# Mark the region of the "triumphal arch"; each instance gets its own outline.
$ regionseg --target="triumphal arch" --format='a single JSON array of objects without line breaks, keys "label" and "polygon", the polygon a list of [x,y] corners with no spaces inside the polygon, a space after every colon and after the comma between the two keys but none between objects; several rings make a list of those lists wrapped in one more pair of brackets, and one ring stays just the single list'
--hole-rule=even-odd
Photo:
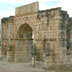
[{"label": "triumphal arch", "polygon": [[16,8],[15,12],[15,16],[11,16],[7,18],[3,18],[1,21],[2,27],[2,42],[1,55],[1,59],[4,60],[16,62],[27,62],[31,61],[31,58],[34,54],[36,62],[37,61],[41,61],[44,62],[46,57],[47,60],[48,58],[48,64],[51,63],[60,64],[64,64],[71,63],[72,60],[71,55],[72,55],[71,50],[71,29],[72,25],[71,27],[72,20],[69,16],[67,12],[68,11],[61,10],[61,8],[60,7],[44,10],[39,10],[39,6],[38,2],[35,2],[33,3],[19,7]]}]

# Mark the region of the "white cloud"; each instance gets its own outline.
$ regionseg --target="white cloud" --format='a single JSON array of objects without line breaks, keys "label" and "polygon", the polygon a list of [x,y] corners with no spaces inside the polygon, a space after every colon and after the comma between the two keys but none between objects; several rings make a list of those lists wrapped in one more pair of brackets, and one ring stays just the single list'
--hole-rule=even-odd
[{"label": "white cloud", "polygon": [[[0,5],[1,3],[5,3],[9,4],[7,3],[12,4],[17,4],[21,3],[23,5],[31,3],[37,1],[39,2],[39,6],[40,10],[46,9],[50,9],[52,7],[50,7],[46,4],[43,2],[54,1],[60,1],[60,3],[55,7],[62,7],[62,9],[68,11],[68,12],[70,15],[71,17],[72,15],[72,0],[0,0]],[[11,9],[13,8],[10,8],[6,11],[0,11],[0,19],[3,17],[7,17],[11,15],[14,15],[14,12],[16,12]]]},{"label": "white cloud", "polygon": [[60,0],[60,4],[59,4],[55,7],[62,7],[62,11],[63,10],[67,11],[71,18],[72,16],[72,0]]},{"label": "white cloud", "polygon": [[51,1],[59,1],[57,0],[0,0],[0,3],[7,3],[16,4],[20,3],[25,4],[31,3],[36,1],[40,2]]},{"label": "white cloud", "polygon": [[54,9],[56,7],[61,7],[63,11],[64,10],[67,11],[70,17],[72,17],[72,0],[46,0],[42,2],[40,0],[40,9],[50,9],[52,7],[48,7],[50,6],[44,4],[43,2],[48,1],[59,1],[61,3],[58,3],[55,7],[54,5]]},{"label": "white cloud", "polygon": [[9,7],[7,11],[0,11],[0,19],[4,17],[7,17],[11,15],[14,15],[14,11],[10,8]]},{"label": "white cloud", "polygon": [[[39,2],[39,7],[40,9],[48,9],[50,7],[47,5],[44,4],[43,2],[46,2],[46,1],[51,1],[51,0],[39,0],[39,1],[38,0],[0,0],[0,5],[1,3],[6,4],[6,3],[8,4],[9,3],[9,4],[18,4],[21,3],[22,5],[25,5],[30,3],[38,1]],[[1,18],[10,16],[10,15],[14,15],[14,13],[15,11],[12,10],[12,8],[9,8],[8,10],[5,11],[0,11],[0,13],[1,15],[0,15],[0,20]],[[53,0],[52,0],[53,1]]]}]

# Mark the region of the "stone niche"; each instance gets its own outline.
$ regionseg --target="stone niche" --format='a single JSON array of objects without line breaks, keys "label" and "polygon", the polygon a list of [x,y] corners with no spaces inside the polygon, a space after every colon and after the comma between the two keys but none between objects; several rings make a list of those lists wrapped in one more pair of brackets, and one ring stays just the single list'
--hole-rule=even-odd
[{"label": "stone niche", "polygon": [[36,12],[40,11],[39,10],[39,3],[38,2],[34,2],[34,3],[29,4],[19,7],[16,8],[15,12],[15,16],[20,16],[33,13]]}]

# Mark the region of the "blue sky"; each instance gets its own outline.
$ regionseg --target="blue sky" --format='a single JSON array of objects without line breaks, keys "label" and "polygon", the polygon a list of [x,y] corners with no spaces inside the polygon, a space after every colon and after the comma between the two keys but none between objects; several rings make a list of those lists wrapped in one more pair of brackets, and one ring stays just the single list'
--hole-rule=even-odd
[{"label": "blue sky", "polygon": [[49,7],[53,7],[57,6],[60,2],[61,1],[47,1],[49,2],[45,2],[43,3],[49,6]]},{"label": "blue sky", "polygon": [[[1,3],[0,4],[0,11],[7,11],[9,9],[7,8],[12,8],[12,10],[15,10],[15,8],[20,6],[24,4],[20,3],[16,4],[6,3],[8,2],[4,3],[3,2]],[[43,3],[44,5],[48,5],[49,7],[53,7],[59,4],[61,2],[59,1],[48,1]]]},{"label": "blue sky", "polygon": [[15,4],[3,3],[1,3],[0,6],[0,11],[7,11],[9,9],[7,8],[12,8],[12,10],[15,10],[15,7],[20,6],[21,6],[21,3]]},{"label": "blue sky", "polygon": [[39,9],[41,10],[53,8],[58,7],[62,7],[62,9],[68,11],[69,15],[72,16],[72,0],[0,0],[0,19],[4,17],[9,17],[7,16],[15,15],[15,8],[20,6],[24,5],[37,1],[39,2]]}]

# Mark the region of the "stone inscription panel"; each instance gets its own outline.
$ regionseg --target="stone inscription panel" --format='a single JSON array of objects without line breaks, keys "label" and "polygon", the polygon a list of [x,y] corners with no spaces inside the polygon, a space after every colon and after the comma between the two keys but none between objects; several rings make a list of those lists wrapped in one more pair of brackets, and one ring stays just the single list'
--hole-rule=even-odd
[{"label": "stone inscription panel", "polygon": [[18,16],[25,15],[31,13],[37,12],[39,10],[38,6],[38,2],[35,2],[33,3],[19,7],[16,8],[15,15]]}]

